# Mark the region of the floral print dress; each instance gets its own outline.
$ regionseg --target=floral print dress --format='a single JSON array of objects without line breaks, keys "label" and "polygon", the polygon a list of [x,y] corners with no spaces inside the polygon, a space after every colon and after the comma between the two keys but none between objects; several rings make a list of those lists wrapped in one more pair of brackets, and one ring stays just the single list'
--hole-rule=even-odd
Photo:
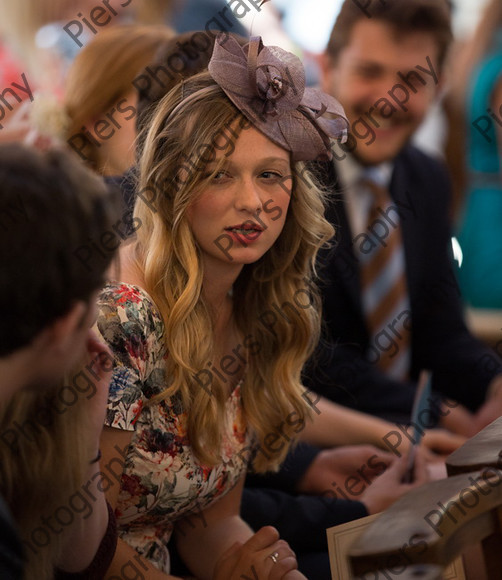
[{"label": "floral print dress", "polygon": [[135,432],[131,444],[122,454],[124,458],[120,492],[116,512],[120,537],[162,571],[169,573],[170,566],[168,546],[176,520],[187,516],[191,526],[206,524],[201,511],[233,488],[246,471],[252,445],[251,437],[243,418],[239,382],[227,401],[225,428],[221,463],[213,467],[204,466],[194,457],[189,444],[186,426],[186,415],[177,396],[154,404],[146,404],[151,398],[164,390],[166,352],[163,339],[164,326],[159,311],[147,293],[138,287],[122,283],[106,285],[100,296],[97,330],[114,354],[115,363],[107,409],[106,426]]}]

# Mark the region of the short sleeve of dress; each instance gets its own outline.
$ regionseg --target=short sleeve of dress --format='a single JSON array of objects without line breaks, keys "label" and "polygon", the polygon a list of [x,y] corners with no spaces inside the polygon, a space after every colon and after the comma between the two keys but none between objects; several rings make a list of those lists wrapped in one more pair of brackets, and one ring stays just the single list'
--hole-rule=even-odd
[{"label": "short sleeve of dress", "polygon": [[112,427],[132,431],[145,402],[160,391],[160,386],[164,384],[164,370],[163,323],[159,312],[149,296],[141,288],[125,284],[109,284],[103,290],[98,299],[98,315],[96,325],[97,336],[110,347],[114,357],[114,368],[110,387],[105,425]]}]

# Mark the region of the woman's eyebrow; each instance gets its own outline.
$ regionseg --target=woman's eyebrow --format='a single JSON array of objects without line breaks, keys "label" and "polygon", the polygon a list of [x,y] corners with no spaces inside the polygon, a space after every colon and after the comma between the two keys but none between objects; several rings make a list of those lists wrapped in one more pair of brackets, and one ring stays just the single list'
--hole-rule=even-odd
[{"label": "woman's eyebrow", "polygon": [[[282,157],[272,156],[256,159],[254,163],[255,166],[265,165],[271,163],[278,163],[290,168],[290,160]],[[220,162],[217,160],[209,162],[207,165],[208,168],[217,167],[233,167],[237,164],[231,159],[225,159]]]},{"label": "woman's eyebrow", "polygon": [[290,163],[289,159],[286,159],[282,157],[271,156],[263,159],[259,159],[257,163],[270,163],[277,162],[282,163],[288,166],[289,168],[290,164]]}]

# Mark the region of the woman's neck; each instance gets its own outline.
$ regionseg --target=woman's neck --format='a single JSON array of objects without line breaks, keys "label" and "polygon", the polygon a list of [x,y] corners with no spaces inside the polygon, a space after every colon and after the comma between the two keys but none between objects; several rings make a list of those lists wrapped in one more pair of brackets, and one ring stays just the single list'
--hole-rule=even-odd
[{"label": "woman's neck", "polygon": [[[206,303],[213,312],[216,328],[220,327],[224,330],[226,324],[229,324],[232,318],[232,304],[231,291],[234,283],[240,272],[236,270],[229,272],[218,272],[218,275],[204,275],[202,292]],[[122,247],[120,254],[120,260],[119,273],[120,281],[130,284],[138,286],[145,289],[145,283],[144,278],[137,266],[135,255],[135,245],[132,243]]]}]

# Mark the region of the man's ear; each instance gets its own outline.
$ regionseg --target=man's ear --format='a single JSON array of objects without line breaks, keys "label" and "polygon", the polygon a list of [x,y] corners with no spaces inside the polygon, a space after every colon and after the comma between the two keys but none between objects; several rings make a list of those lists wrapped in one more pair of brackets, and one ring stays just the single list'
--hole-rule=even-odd
[{"label": "man's ear", "polygon": [[443,69],[443,71],[439,72],[438,77],[437,91],[436,96],[440,96],[443,95],[443,91],[448,87],[447,81],[446,74]]},{"label": "man's ear", "polygon": [[75,301],[68,311],[49,325],[42,333],[40,337],[44,344],[45,348],[50,347],[57,350],[63,349],[67,341],[72,336],[81,328],[87,314],[89,305],[82,301]]},{"label": "man's ear", "polygon": [[332,95],[332,88],[334,83],[335,67],[332,57],[327,54],[327,52],[324,52],[318,56],[318,62],[320,70],[320,87],[322,91]]}]

